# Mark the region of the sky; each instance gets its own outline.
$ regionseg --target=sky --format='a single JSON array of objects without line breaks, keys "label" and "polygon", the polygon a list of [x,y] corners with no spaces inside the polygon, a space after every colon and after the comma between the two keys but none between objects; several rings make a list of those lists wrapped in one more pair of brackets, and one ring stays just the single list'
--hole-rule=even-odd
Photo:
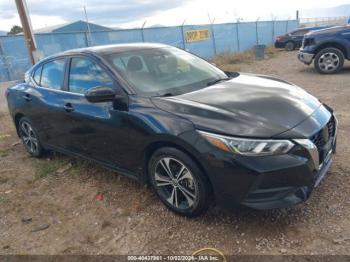
[{"label": "sky", "polygon": [[[273,18],[279,20],[295,18],[295,11],[299,9],[303,18],[303,10],[308,10],[318,8],[324,8],[346,4],[350,4],[350,0],[294,0],[292,1],[276,0],[181,0],[74,0],[26,0],[32,23],[34,29],[80,20],[85,20],[83,7],[86,6],[89,21],[95,23],[111,27],[122,27],[120,28],[141,27],[146,20],[145,26],[164,25],[178,25],[183,23],[192,24],[208,23],[209,19],[216,23],[236,21],[238,19],[243,19],[243,21],[266,20]],[[12,25],[20,25],[20,22],[14,0],[0,0],[0,30],[9,31]]]}]

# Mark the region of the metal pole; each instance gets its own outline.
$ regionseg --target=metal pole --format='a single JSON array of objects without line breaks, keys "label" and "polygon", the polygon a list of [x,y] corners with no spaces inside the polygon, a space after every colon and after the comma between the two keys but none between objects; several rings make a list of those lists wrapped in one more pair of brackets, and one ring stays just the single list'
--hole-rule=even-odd
[{"label": "metal pole", "polygon": [[181,26],[182,38],[183,45],[183,49],[186,50],[185,40],[184,33],[184,25],[186,21],[186,19],[185,19],[182,24]]},{"label": "metal pole", "polygon": [[144,33],[144,28],[147,21],[148,20],[145,20],[142,26],[141,31],[142,42],[145,42]]},{"label": "metal pole", "polygon": [[275,38],[275,21],[273,18],[272,23],[272,44],[274,42]]},{"label": "metal pole", "polygon": [[211,25],[212,37],[214,53],[215,57],[217,54],[216,44],[215,37],[214,28],[213,23],[215,22],[215,18],[212,20],[211,21],[210,15],[208,12],[208,17]]},{"label": "metal pole", "polygon": [[237,46],[238,52],[240,52],[240,47],[239,32],[239,22],[240,22],[238,17],[236,24],[236,32]]},{"label": "metal pole", "polygon": [[24,36],[28,51],[30,60],[33,65],[35,63],[34,52],[36,51],[37,45],[36,47],[35,37],[34,37],[30,19],[25,1],[26,0],[15,0],[15,1],[23,29]]},{"label": "metal pole", "polygon": [[256,44],[259,45],[259,41],[258,28],[258,22],[260,18],[259,16],[256,21]]},{"label": "metal pole", "polygon": [[[213,44],[214,50],[214,54],[217,55],[216,40],[215,39],[214,26],[215,25],[211,24],[211,28],[213,37]],[[215,22],[215,19],[214,20]]]},{"label": "metal pole", "polygon": [[9,81],[11,81],[11,77],[10,70],[9,66],[7,62],[7,58],[6,60],[3,50],[2,43],[0,40],[0,56],[3,63],[6,68],[6,73],[8,82]]},{"label": "metal pole", "polygon": [[86,39],[88,39],[87,43],[89,47],[92,43],[92,38],[90,29],[87,13],[85,5],[84,7],[83,5],[85,17],[87,25],[87,30],[89,37]]}]

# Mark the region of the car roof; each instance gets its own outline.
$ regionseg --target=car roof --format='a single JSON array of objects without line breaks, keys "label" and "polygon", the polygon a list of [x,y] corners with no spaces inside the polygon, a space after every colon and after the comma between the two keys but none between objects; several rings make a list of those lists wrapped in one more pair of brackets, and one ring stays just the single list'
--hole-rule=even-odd
[{"label": "car roof", "polygon": [[102,55],[112,53],[118,53],[131,51],[138,50],[152,49],[159,48],[169,47],[168,45],[156,43],[129,43],[125,44],[120,44],[104,45],[88,47],[81,48],[77,49],[73,49],[62,52],[56,55],[69,55],[83,53],[94,53],[100,55]]},{"label": "car roof", "polygon": [[293,30],[290,32],[294,32],[304,30],[317,30],[327,28],[327,26],[314,26],[312,27],[300,27]]},{"label": "car roof", "polygon": [[154,43],[128,43],[126,44],[120,44],[104,45],[88,47],[67,50],[62,52],[51,55],[44,58],[37,62],[30,70],[37,68],[41,64],[45,63],[50,60],[58,58],[64,56],[82,54],[82,53],[96,55],[101,55],[119,53],[137,50],[141,50],[161,48],[172,47],[166,44]]}]

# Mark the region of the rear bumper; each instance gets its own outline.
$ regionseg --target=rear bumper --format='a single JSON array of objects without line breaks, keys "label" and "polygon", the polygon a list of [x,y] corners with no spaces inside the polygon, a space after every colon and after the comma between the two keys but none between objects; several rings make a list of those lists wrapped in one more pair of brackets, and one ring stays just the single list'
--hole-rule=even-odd
[{"label": "rear bumper", "polygon": [[314,54],[310,53],[307,53],[299,51],[298,56],[297,56],[300,61],[307,65],[310,65],[311,64],[314,57]]}]

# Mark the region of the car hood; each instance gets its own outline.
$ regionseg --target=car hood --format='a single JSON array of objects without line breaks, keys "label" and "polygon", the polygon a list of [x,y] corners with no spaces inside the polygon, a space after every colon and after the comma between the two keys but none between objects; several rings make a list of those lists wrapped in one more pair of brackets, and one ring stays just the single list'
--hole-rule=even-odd
[{"label": "car hood", "polygon": [[346,26],[336,26],[324,29],[314,31],[307,33],[307,36],[313,36],[325,34],[330,34],[328,35],[336,34],[340,32],[350,30],[350,26],[348,25],[344,25]]},{"label": "car hood", "polygon": [[236,78],[196,91],[173,97],[153,97],[152,101],[156,107],[163,110],[192,121],[196,128],[201,130],[223,134],[247,137],[259,137],[263,138],[272,137],[291,129],[296,126],[315,112],[322,105],[318,100],[300,88],[281,80],[265,76],[261,76],[244,74],[240,74]]}]

